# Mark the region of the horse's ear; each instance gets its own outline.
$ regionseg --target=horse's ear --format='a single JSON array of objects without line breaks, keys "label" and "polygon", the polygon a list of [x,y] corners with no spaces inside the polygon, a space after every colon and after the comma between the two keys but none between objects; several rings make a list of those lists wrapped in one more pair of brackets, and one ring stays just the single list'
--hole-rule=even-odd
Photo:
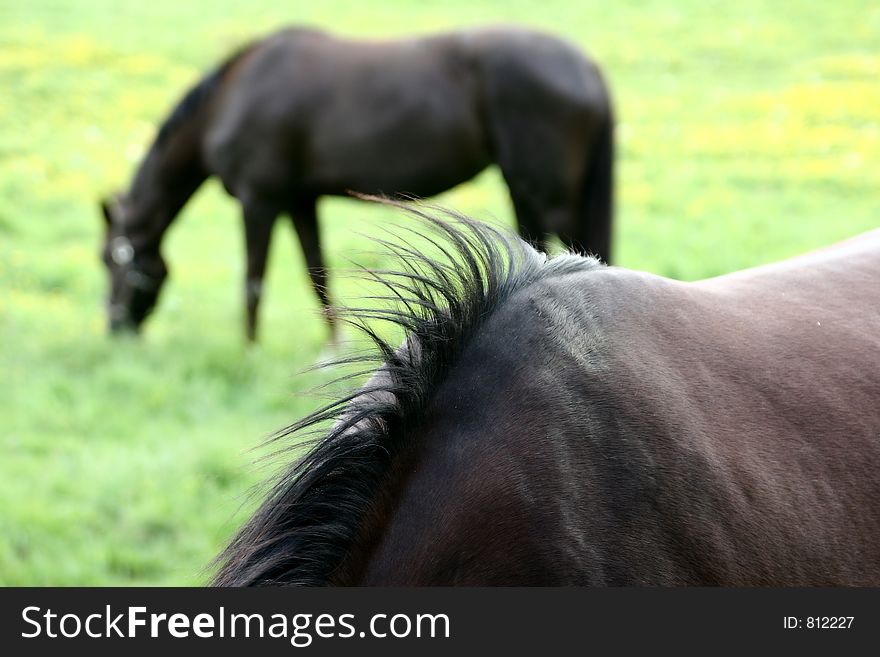
[{"label": "horse's ear", "polygon": [[106,227],[106,228],[110,228],[113,222],[112,208],[111,205],[112,202],[109,198],[105,197],[100,200],[101,211]]}]

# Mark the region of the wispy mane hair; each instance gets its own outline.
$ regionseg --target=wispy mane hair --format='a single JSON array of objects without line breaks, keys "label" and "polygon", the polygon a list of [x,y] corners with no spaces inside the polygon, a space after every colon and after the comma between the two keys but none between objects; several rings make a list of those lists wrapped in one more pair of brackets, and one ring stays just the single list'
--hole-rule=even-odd
[{"label": "wispy mane hair", "polygon": [[[415,228],[403,228],[438,251],[439,257],[427,256],[410,239],[376,240],[398,258],[397,269],[365,272],[384,287],[384,295],[369,298],[388,304],[382,308],[349,308],[342,316],[369,338],[374,348],[371,354],[340,359],[330,366],[375,361],[381,363],[366,384],[279,432],[275,439],[313,432],[320,438],[307,454],[276,479],[266,500],[217,558],[219,567],[212,584],[219,586],[275,585],[323,585],[339,583],[334,576],[352,549],[365,519],[393,462],[421,421],[433,393],[457,361],[462,349],[492,313],[514,293],[542,279],[601,267],[597,260],[570,254],[549,259],[512,234],[448,211],[396,203],[418,221]],[[407,336],[402,345],[394,344],[379,334],[373,320],[382,320],[402,328]]]}]

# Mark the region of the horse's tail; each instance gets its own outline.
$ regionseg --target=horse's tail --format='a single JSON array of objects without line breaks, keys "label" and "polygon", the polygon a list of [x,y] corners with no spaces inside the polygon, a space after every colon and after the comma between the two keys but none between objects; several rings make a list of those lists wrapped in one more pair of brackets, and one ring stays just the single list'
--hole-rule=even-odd
[{"label": "horse's tail", "polygon": [[606,263],[610,262],[612,224],[614,211],[614,115],[610,105],[599,126],[598,131],[588,155],[587,167],[577,211],[577,225],[573,231],[578,245]]}]

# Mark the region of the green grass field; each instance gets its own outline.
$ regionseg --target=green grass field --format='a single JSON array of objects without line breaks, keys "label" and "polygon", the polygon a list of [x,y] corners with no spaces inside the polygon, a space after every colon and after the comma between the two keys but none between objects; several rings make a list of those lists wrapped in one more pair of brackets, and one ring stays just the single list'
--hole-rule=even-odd
[{"label": "green grass field", "polygon": [[[315,360],[326,337],[292,232],[284,223],[276,236],[263,312],[263,342],[252,350],[243,345],[240,290],[243,250],[237,207],[212,181],[196,196],[172,231],[164,249],[173,274],[142,341],[109,341],[104,332],[105,275],[99,262],[98,196],[125,185],[159,122],[188,85],[236,45],[284,23],[303,22],[354,35],[391,35],[503,20],[525,23],[565,35],[592,53],[606,68],[619,110],[619,214],[616,247],[619,264],[688,280],[709,276],[785,257],[880,225],[880,6],[856,0],[783,2],[521,0],[293,3],[217,0],[210,3],[36,0],[0,3],[0,583],[8,585],[200,584],[207,578],[203,569],[253,505],[248,492],[273,469],[255,464],[261,439],[320,403],[302,392],[317,379],[296,374]],[[371,264],[367,239],[391,213],[343,199],[322,202],[322,226],[333,270],[347,269],[346,256]],[[496,170],[441,197],[440,202],[474,215],[513,223],[510,208]],[[337,297],[350,302],[358,287],[336,275],[332,285]]]}]

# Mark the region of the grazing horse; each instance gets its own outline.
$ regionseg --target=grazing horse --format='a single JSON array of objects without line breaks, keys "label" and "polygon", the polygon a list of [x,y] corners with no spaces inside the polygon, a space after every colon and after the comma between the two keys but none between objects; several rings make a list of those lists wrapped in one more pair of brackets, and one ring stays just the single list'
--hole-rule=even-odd
[{"label": "grazing horse", "polygon": [[245,279],[247,337],[256,338],[258,308],[272,229],[278,214],[288,214],[299,237],[311,279],[332,329],[334,325],[319,239],[315,204],[320,196],[357,193],[423,197],[434,195],[470,179],[493,162],[498,164],[507,183],[521,234],[541,248],[547,233],[557,234],[566,245],[609,259],[612,215],[613,117],[608,91],[597,66],[573,47],[553,37],[515,27],[497,27],[383,42],[351,41],[308,29],[287,29],[242,49],[190,90],[161,127],[127,193],[101,203],[107,227],[103,257],[111,276],[110,329],[137,330],[154,306],[168,271],[160,254],[161,239],[177,214],[205,179],[216,175],[243,208],[247,261]]},{"label": "grazing horse", "polygon": [[803,257],[699,282],[681,282],[606,265],[587,257],[566,254],[549,260],[527,244],[461,218],[455,223],[433,221],[453,262],[437,262],[404,247],[400,272],[381,276],[397,306],[380,314],[408,331],[399,348],[372,334],[384,362],[362,388],[295,424],[288,431],[319,430],[324,437],[277,481],[269,497],[220,557],[217,585],[880,585],[880,229]]}]

